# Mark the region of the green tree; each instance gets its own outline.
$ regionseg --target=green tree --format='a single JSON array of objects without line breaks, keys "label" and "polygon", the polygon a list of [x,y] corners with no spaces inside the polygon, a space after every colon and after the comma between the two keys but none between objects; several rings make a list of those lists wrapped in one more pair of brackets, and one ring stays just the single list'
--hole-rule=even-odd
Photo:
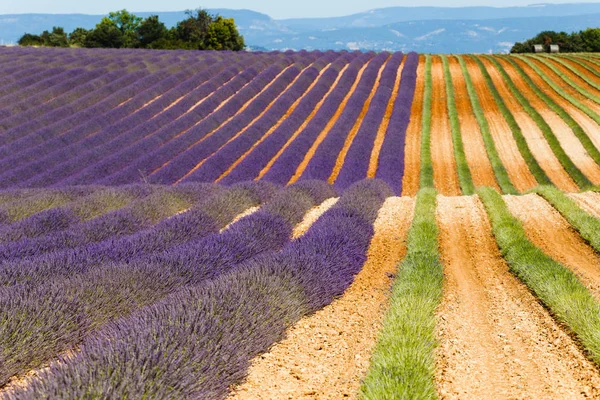
[{"label": "green tree", "polygon": [[158,16],[152,15],[142,21],[136,29],[137,36],[139,44],[139,47],[146,48],[152,48],[153,43],[156,43],[162,39],[167,39],[168,31],[164,23],[160,22]]},{"label": "green tree", "polygon": [[94,48],[94,47],[109,48],[122,48],[125,42],[123,33],[111,19],[104,17],[99,24],[97,24],[95,28],[89,32],[84,41],[85,47]]},{"label": "green tree", "polygon": [[80,27],[75,29],[69,35],[69,42],[71,46],[80,47],[84,47],[86,38],[89,33],[89,31],[83,28]]},{"label": "green tree", "polygon": [[137,32],[137,30],[142,22],[142,18],[128,12],[128,11],[124,9],[119,11],[109,13],[108,20],[113,22],[114,26],[121,31],[123,39],[122,47],[137,47],[139,43]]},{"label": "green tree", "polygon": [[44,40],[39,35],[35,35],[27,33],[26,33],[17,41],[18,45],[23,46],[43,46],[44,44]]},{"label": "green tree", "polygon": [[69,47],[69,42],[68,37],[66,33],[62,27],[53,27],[51,32],[46,31],[41,35],[44,40],[44,45],[50,47]]},{"label": "green tree", "polygon": [[228,50],[239,51],[245,48],[244,40],[237,30],[233,19],[226,19],[218,15],[211,25],[208,26],[205,42],[205,48],[212,50]]}]

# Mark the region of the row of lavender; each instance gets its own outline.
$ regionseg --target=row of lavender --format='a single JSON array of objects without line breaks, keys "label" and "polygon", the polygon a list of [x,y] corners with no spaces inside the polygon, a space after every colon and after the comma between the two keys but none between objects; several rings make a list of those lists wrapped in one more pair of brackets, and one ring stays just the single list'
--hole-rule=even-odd
[{"label": "row of lavender", "polygon": [[[238,183],[228,187],[213,184],[191,183],[173,187],[136,185],[119,188],[83,186],[69,189],[15,190],[1,193],[3,217],[0,235],[0,386],[50,362],[51,367],[27,385],[0,392],[5,398],[220,398],[245,375],[251,359],[282,338],[286,329],[304,315],[320,309],[346,290],[363,264],[379,208],[392,191],[383,181],[363,180],[344,191],[336,205],[317,220],[304,236],[292,241],[292,231],[309,209],[338,194],[335,188],[322,181],[305,180],[282,189],[265,182]],[[261,206],[258,211],[228,226],[238,214],[253,206]],[[24,212],[32,207],[39,212]]]},{"label": "row of lavender", "polygon": [[[0,49],[0,59],[8,60],[0,68],[0,75],[6,78],[0,88],[0,187],[59,187],[84,184],[118,185],[143,181],[160,184],[221,181],[228,184],[260,178],[283,185],[291,180],[321,132],[330,129],[300,179],[326,179],[331,175],[338,155],[366,105],[371,91],[377,88],[350,149],[336,185],[341,188],[366,177],[374,142],[389,102],[393,102],[393,111],[379,159],[377,174],[399,192],[403,171],[403,143],[413,97],[418,59],[416,54],[321,52],[252,53],[113,51],[30,49]],[[392,94],[401,62],[403,66],[399,92],[394,100]]]}]

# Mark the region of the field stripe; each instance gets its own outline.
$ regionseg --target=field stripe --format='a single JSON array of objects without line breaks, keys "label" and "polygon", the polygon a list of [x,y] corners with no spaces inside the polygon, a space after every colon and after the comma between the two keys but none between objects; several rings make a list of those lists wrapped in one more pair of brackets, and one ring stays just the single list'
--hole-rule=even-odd
[{"label": "field stripe", "polygon": [[258,140],[235,161],[229,166],[227,170],[220,175],[215,182],[219,182],[229,174],[236,167],[259,145],[271,135],[275,130],[281,126],[285,119],[292,115],[295,110],[300,103],[311,91],[317,84],[325,72],[330,68],[332,64],[328,64],[325,68],[321,69],[317,78],[312,82],[304,93],[299,96],[280,119]]},{"label": "field stripe", "polygon": [[[541,131],[552,151],[564,169],[570,176],[580,189],[591,185],[591,183],[587,178],[577,167],[564,151],[550,126],[536,108],[539,104],[535,103],[532,105],[522,92],[528,93],[531,88],[536,94],[541,93],[529,76],[527,76],[523,70],[519,69],[517,65],[511,63],[507,60],[490,57],[488,59],[493,62],[502,75],[506,84],[513,95],[518,101],[527,114],[534,120]],[[506,61],[508,64],[504,66],[500,64],[500,60]],[[513,82],[525,81],[518,86]],[[517,89],[521,86],[521,90]],[[530,99],[535,99],[531,96]]]},{"label": "field stripe", "polygon": [[[344,163],[344,161],[351,146],[361,126],[365,116],[369,110],[372,100],[380,86],[381,77],[389,59],[389,58],[380,66],[375,82],[370,91],[369,95],[362,108],[360,113],[357,118],[355,123],[347,135],[343,146],[337,157],[334,167],[328,179],[328,183],[333,184],[339,175]],[[357,177],[357,180],[365,177]]]},{"label": "field stripe", "polygon": [[434,186],[442,195],[460,195],[461,191],[457,166],[457,161],[454,155],[454,144],[450,122],[447,101],[447,89],[444,78],[444,74],[441,56],[432,55],[431,84],[432,89],[431,102],[431,119],[424,118],[424,123],[430,124],[430,136],[431,166],[433,169]]},{"label": "field stripe", "polygon": [[285,151],[295,139],[299,136],[321,108],[325,102],[329,99],[330,95],[338,85],[344,74],[351,64],[347,63],[340,71],[331,87],[322,99],[318,103],[303,123],[292,135],[281,148],[277,153],[260,172],[258,176],[253,180],[259,180],[263,178],[266,173],[270,170],[273,165]]},{"label": "field stripe", "polygon": [[[215,154],[217,153],[230,143],[242,135],[255,123],[262,118],[277,101],[297,82],[306,70],[310,68],[310,65],[303,68],[279,94],[263,108],[263,110],[245,126],[232,136],[224,143],[201,161],[181,178],[175,182],[175,184],[179,183],[190,176]],[[302,96],[308,92],[305,92],[299,95]],[[272,81],[275,82],[277,78]],[[209,136],[207,135],[204,139],[205,139]]]},{"label": "field stripe", "polygon": [[425,56],[420,55],[417,70],[417,75],[415,91],[412,106],[410,112],[410,121],[406,131],[404,164],[405,168],[402,184],[402,196],[415,196],[419,189],[422,171],[421,159],[422,143],[422,135],[425,135],[423,119],[426,112],[424,107],[426,91],[425,82],[427,80]]},{"label": "field stripe", "polygon": [[[467,156],[482,158],[479,162],[472,162],[480,168],[490,169],[492,174],[495,178],[491,183],[488,177],[487,182],[478,180],[474,183],[478,186],[490,186],[500,189],[505,193],[516,193],[516,189],[510,180],[507,171],[502,162],[490,131],[490,127],[485,117],[477,91],[473,84],[467,65],[462,56],[455,56],[452,60],[451,66],[454,66],[453,77],[458,94],[457,101],[463,105],[459,108],[468,112],[462,112],[462,119],[467,120],[474,119],[468,125],[465,134],[472,136],[471,143],[481,140],[480,151],[468,151]],[[471,126],[478,126],[481,136],[471,134]],[[484,159],[480,154],[483,147],[489,158]],[[472,110],[473,116],[467,111]],[[475,173],[476,178],[480,173]],[[470,109],[467,102],[470,101]],[[489,175],[490,171],[483,175]]]},{"label": "field stripe", "polygon": [[[444,76],[444,80],[446,91],[446,98],[448,114],[450,122],[450,127],[457,170],[460,187],[463,195],[472,195],[475,187],[474,185],[470,167],[468,163],[464,148],[461,126],[458,113],[454,85],[447,56],[441,55]],[[475,140],[474,143],[467,142],[475,147],[479,144],[479,148],[473,151],[481,154],[485,154],[483,146]],[[474,169],[478,169],[480,166],[473,166]],[[489,163],[486,165],[489,167]]]},{"label": "field stripe", "polygon": [[320,133],[317,138],[313,143],[300,164],[297,168],[296,171],[292,177],[288,182],[288,184],[292,184],[298,181],[306,169],[310,161],[320,145],[325,139],[327,135],[331,130],[346,107],[349,99],[353,94],[360,81],[365,70],[372,61],[370,60],[361,67],[351,88],[344,98],[334,114],[325,127]]},{"label": "field stripe", "polygon": [[367,174],[367,178],[374,178],[377,172],[379,161],[379,157],[383,144],[385,140],[386,134],[394,108],[394,106],[400,87],[401,76],[406,62],[407,57],[405,54],[397,71],[396,79],[392,91],[384,116],[377,132],[370,158],[368,170]]}]

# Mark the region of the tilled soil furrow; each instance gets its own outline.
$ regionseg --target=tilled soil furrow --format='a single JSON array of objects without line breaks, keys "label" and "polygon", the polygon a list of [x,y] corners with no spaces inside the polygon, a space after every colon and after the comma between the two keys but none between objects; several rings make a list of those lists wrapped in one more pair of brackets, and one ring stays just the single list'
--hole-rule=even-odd
[{"label": "tilled soil furrow", "polygon": [[421,144],[422,119],[424,96],[424,80],[425,60],[424,56],[420,56],[417,71],[417,75],[415,91],[411,112],[410,121],[407,130],[405,142],[405,147],[404,172],[402,186],[402,196],[415,196],[419,190],[420,182],[420,163],[421,154],[420,150]]},{"label": "tilled soil furrow", "polygon": [[440,56],[433,56],[432,63],[432,107],[431,130],[431,152],[434,175],[434,184],[436,189],[442,194],[451,196],[454,195],[460,195],[461,191],[458,177],[451,130],[448,112],[446,92],[442,62]]},{"label": "tilled soil furrow", "polygon": [[405,241],[412,217],[415,199],[404,197],[391,197],[385,202],[374,225],[375,233],[370,246],[367,262],[352,285],[341,298],[314,314],[301,320],[287,332],[287,338],[273,347],[270,352],[256,358],[251,366],[247,380],[235,390],[229,399],[339,399],[356,397],[360,383],[369,366],[369,359],[382,323],[396,266],[406,252]]},{"label": "tilled soil furrow", "polygon": [[533,194],[520,197],[506,196],[505,199],[512,214],[521,221],[526,231],[527,236],[531,242],[551,257],[572,270],[596,298],[600,300],[600,257],[571,226],[551,205],[538,195]]},{"label": "tilled soil furrow", "polygon": [[600,218],[600,193],[592,192],[585,192],[583,193],[574,193],[568,194],[571,198],[577,202],[580,207],[589,213],[598,218]]},{"label": "tilled soil furrow", "polygon": [[446,198],[441,195],[438,199],[437,217],[440,230],[440,247],[446,278],[443,302],[439,312],[439,324],[436,380],[440,397],[446,399],[523,399],[585,398],[599,395],[600,374],[593,364],[587,360],[574,342],[558,325],[523,284],[511,274],[497,247],[483,206],[477,197]]}]

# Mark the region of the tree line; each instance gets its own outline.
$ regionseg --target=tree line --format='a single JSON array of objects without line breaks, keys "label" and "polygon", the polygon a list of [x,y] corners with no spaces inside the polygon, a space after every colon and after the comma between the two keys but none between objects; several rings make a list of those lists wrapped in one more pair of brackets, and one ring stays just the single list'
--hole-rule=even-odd
[{"label": "tree line", "polygon": [[210,14],[204,9],[186,11],[186,17],[169,30],[156,14],[144,19],[124,10],[109,13],[92,29],[76,28],[68,35],[62,27],[55,27],[50,31],[45,31],[39,35],[26,33],[19,39],[18,45],[25,46],[72,47],[101,48],[130,48],[163,49],[216,50],[228,50],[239,51],[245,48],[244,38],[239,33],[233,19]]},{"label": "tree line", "polygon": [[523,42],[518,42],[511,48],[511,53],[530,53],[534,52],[534,45],[542,45],[547,53],[551,45],[555,44],[560,46],[560,52],[600,52],[600,28],[590,28],[578,32],[568,33],[564,32],[546,31],[542,32],[533,38]]}]

